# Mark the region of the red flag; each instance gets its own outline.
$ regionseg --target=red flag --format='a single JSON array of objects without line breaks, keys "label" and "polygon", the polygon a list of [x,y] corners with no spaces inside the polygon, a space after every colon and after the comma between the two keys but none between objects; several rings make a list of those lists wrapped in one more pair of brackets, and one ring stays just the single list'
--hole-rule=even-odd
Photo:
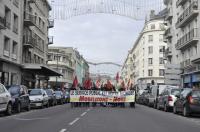
[{"label": "red flag", "polygon": [[77,88],[78,84],[78,81],[77,76],[75,76],[72,87]]},{"label": "red flag", "polygon": [[124,89],[125,89],[125,84],[123,80],[121,83],[121,88]]},{"label": "red flag", "polygon": [[117,72],[116,78],[117,84],[119,80],[119,72]]},{"label": "red flag", "polygon": [[91,90],[92,84],[91,79],[86,79],[88,80],[85,80],[84,84],[84,88],[89,90],[90,88]]}]

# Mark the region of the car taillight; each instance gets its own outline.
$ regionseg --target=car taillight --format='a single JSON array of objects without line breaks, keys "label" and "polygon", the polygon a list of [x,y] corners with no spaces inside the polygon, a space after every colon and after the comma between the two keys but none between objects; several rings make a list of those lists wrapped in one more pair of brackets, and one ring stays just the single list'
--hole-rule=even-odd
[{"label": "car taillight", "polygon": [[168,101],[173,101],[173,100],[172,96],[168,96]]},{"label": "car taillight", "polygon": [[188,97],[189,103],[193,104],[194,102],[194,98],[193,100],[192,96],[190,96]]}]

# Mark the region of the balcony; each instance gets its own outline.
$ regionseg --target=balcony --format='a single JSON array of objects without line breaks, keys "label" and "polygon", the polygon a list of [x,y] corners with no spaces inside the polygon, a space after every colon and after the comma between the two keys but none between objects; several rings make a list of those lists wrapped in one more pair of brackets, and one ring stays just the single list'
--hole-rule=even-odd
[{"label": "balcony", "polygon": [[166,39],[172,38],[172,33],[171,28],[169,28],[165,31],[165,35],[164,33]]},{"label": "balcony", "polygon": [[24,25],[28,27],[31,26],[36,26],[36,17],[33,15],[29,13],[25,12],[24,15]]},{"label": "balcony", "polygon": [[53,44],[53,36],[49,36],[48,39],[48,43],[49,45]]},{"label": "balcony", "polygon": [[198,54],[192,57],[191,58],[192,63],[196,64],[200,64],[200,57],[199,52]]},{"label": "balcony", "polygon": [[18,9],[19,5],[19,0],[13,0],[13,3]]},{"label": "balcony", "polygon": [[36,39],[31,35],[24,35],[23,39],[23,43],[25,48],[33,48],[36,44]]},{"label": "balcony", "polygon": [[186,0],[177,0],[176,5],[177,7],[181,5],[182,6],[188,1]]},{"label": "balcony", "polygon": [[2,29],[6,29],[6,19],[0,16],[0,31]]},{"label": "balcony", "polygon": [[53,28],[54,26],[54,20],[49,20],[49,23],[48,28]]},{"label": "balcony", "polygon": [[186,60],[181,62],[180,64],[182,69],[186,68],[191,66],[192,64],[190,59],[186,59]]},{"label": "balcony", "polygon": [[198,42],[199,38],[199,31],[198,30],[200,29],[197,28],[192,29],[189,33],[186,34],[178,40],[176,45],[175,46],[177,50],[185,49],[187,47],[193,44]]},{"label": "balcony", "polygon": [[170,20],[174,17],[173,16],[172,8],[170,8],[167,10],[167,14],[165,18],[166,21]]},{"label": "balcony", "polygon": [[172,57],[172,51],[171,47],[168,47],[165,51],[165,55],[164,53],[165,57],[165,58],[169,58]]},{"label": "balcony", "polygon": [[193,1],[195,2],[192,2],[188,8],[179,16],[176,24],[176,28],[181,28],[187,25],[188,23],[189,22],[195,18],[199,13],[198,6],[198,1]]}]

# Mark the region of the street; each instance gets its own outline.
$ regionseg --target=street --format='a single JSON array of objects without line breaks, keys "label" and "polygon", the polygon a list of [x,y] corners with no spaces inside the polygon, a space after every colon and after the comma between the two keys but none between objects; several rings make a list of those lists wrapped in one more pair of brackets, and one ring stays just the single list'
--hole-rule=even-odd
[{"label": "street", "polygon": [[140,132],[150,132],[148,131],[157,132],[192,132],[196,132],[200,130],[200,119],[196,116],[188,118],[183,117],[180,115],[175,115],[172,113],[168,113],[161,111],[156,110],[145,106],[137,105],[135,109],[127,107],[125,108],[99,107],[89,108],[85,107],[77,108],[71,108],[69,104],[65,104],[67,105],[58,106],[40,110],[39,109],[10,116],[4,116],[0,117],[0,128],[1,132],[104,132]]}]

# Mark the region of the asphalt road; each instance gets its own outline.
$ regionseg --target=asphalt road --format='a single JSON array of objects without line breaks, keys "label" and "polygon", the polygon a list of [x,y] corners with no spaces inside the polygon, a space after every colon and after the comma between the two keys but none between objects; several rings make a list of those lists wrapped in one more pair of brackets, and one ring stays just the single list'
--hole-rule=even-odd
[{"label": "asphalt road", "polygon": [[66,105],[58,106],[40,110],[40,109],[13,115],[6,117],[7,116],[0,117],[0,132],[200,132],[200,117],[194,117],[186,118],[179,115],[175,115],[171,113],[168,113],[143,106],[137,105],[135,109],[127,107],[125,108],[100,107],[90,108],[71,108],[69,104]]}]

